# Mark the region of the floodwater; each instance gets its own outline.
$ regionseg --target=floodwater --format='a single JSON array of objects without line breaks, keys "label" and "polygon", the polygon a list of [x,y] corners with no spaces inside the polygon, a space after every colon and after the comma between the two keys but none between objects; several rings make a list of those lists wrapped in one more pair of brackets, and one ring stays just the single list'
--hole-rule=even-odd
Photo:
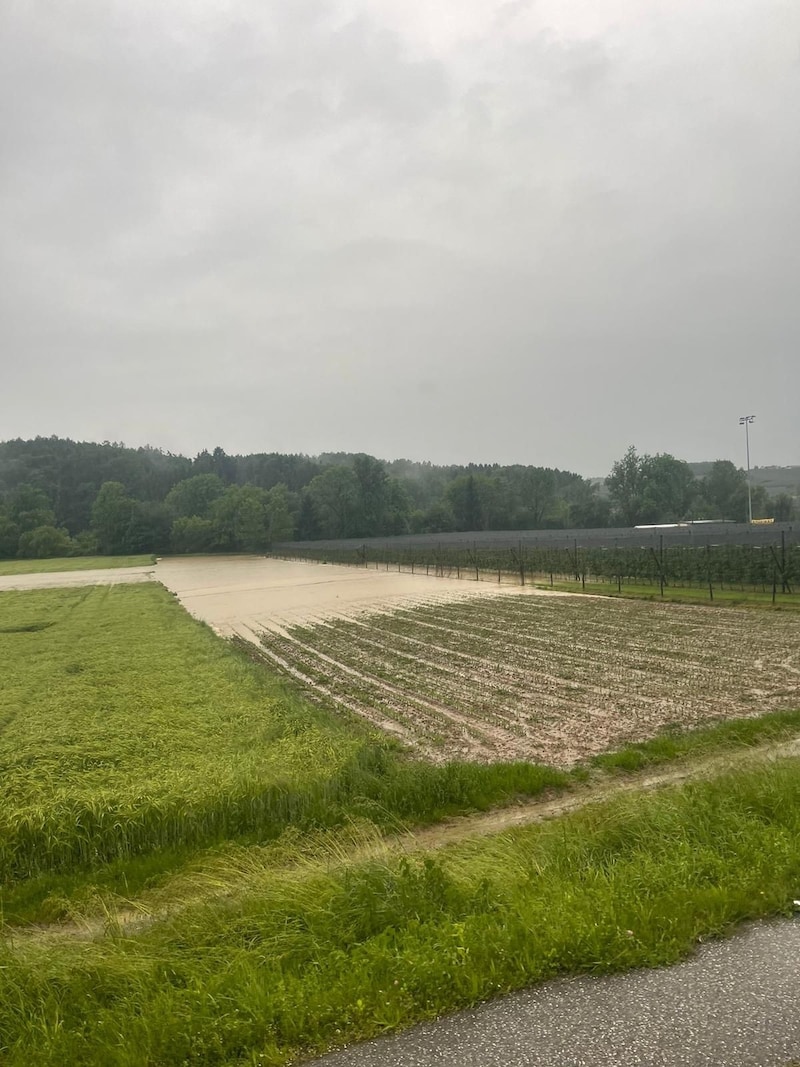
[{"label": "floodwater", "polygon": [[159,561],[155,577],[177,596],[191,614],[207,623],[224,636],[239,634],[251,639],[254,633],[279,626],[290,626],[364,611],[387,610],[426,602],[485,596],[534,594],[551,595],[545,591],[474,581],[302,561],[287,561],[257,557],[173,557]]},{"label": "floodwater", "polygon": [[117,568],[9,575],[0,577],[0,591],[43,589],[44,588],[65,588],[95,585],[133,584],[155,580],[156,565],[149,565],[141,567]]},{"label": "floodwater", "polygon": [[316,621],[365,611],[390,610],[403,606],[465,598],[507,595],[567,596],[571,594],[490,582],[402,573],[396,571],[237,555],[238,556],[168,557],[148,566],[0,576],[0,591],[139,583],[157,580],[178,597],[187,610],[223,636],[241,635],[253,640],[256,632],[271,628]]}]

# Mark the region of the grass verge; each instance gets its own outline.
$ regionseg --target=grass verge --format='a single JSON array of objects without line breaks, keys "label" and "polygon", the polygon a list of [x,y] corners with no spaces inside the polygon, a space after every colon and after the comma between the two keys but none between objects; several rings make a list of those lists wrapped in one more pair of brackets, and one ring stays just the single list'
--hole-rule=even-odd
[{"label": "grass verge", "polygon": [[647,741],[630,745],[616,751],[600,754],[591,758],[590,765],[608,772],[635,772],[659,765],[685,759],[710,757],[731,749],[787,740],[797,735],[800,730],[800,709],[774,712],[752,718],[740,718],[685,732],[677,730],[669,731]]},{"label": "grass verge", "polygon": [[0,560],[0,576],[10,576],[33,573],[45,573],[94,569],[121,568],[149,565],[155,563],[155,555],[110,556],[97,556],[54,558],[31,560]]},{"label": "grass verge", "polygon": [[133,1067],[144,1063],[275,1067],[342,1043],[383,1033],[564,973],[599,973],[672,963],[690,951],[698,938],[724,934],[741,920],[789,912],[800,891],[800,760],[788,761],[649,795],[627,795],[555,822],[464,843],[431,856],[404,857],[338,867],[310,866],[286,873],[267,866],[254,874],[247,894],[225,905],[191,907],[140,935],[85,942],[21,939],[0,946],[0,1046],[8,1064]]}]

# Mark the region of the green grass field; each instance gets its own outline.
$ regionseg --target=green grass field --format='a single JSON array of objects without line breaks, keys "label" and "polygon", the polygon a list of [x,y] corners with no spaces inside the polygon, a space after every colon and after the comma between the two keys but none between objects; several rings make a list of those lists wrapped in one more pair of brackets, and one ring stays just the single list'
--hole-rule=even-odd
[{"label": "green grass field", "polygon": [[34,918],[39,904],[81,884],[84,870],[108,884],[130,887],[179,862],[185,853],[231,839],[276,837],[287,825],[337,825],[358,814],[388,826],[400,820],[423,822],[450,811],[480,808],[517,794],[531,794],[567,780],[564,774],[527,765],[478,767],[456,764],[436,768],[402,759],[380,735],[368,733],[360,723],[313,708],[189,616],[167,591],[155,584],[0,593],[0,904],[7,915]]},{"label": "green grass field", "polygon": [[0,560],[0,576],[9,576],[33,573],[46,573],[94,569],[119,568],[139,566],[146,566],[155,562],[155,556],[148,555],[71,557],[28,560]]}]

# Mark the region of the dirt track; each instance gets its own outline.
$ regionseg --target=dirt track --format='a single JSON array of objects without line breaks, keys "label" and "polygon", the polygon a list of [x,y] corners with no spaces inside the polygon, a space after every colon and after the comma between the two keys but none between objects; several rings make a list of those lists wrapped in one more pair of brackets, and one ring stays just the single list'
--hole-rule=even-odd
[{"label": "dirt track", "polygon": [[[479,814],[459,816],[425,827],[385,837],[379,836],[327,856],[328,866],[346,865],[386,859],[393,855],[423,852],[446,847],[469,839],[494,835],[513,828],[543,823],[626,794],[651,791],[714,777],[738,769],[745,770],[782,760],[800,756],[799,737],[785,741],[725,751],[705,759],[669,765],[660,769],[632,774],[621,779],[600,774],[596,779],[555,796],[539,797]],[[9,942],[48,937],[90,939],[104,937],[109,930],[132,936],[168,918],[188,902],[183,900],[177,906],[127,901],[116,906],[107,901],[102,915],[88,916],[82,920],[4,928],[4,935]],[[246,873],[238,883],[236,877],[215,868],[212,858],[209,880],[199,879],[204,901],[229,899],[248,888]]]}]

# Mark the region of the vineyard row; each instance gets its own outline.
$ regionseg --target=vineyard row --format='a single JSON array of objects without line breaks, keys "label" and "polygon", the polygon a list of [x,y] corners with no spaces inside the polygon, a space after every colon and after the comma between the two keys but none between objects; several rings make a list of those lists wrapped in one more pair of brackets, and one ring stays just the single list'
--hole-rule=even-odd
[{"label": "vineyard row", "polygon": [[368,542],[354,547],[315,547],[313,542],[280,548],[279,558],[301,559],[379,569],[389,569],[479,580],[496,575],[497,581],[513,579],[522,583],[537,581],[588,583],[605,583],[622,588],[627,585],[651,585],[663,591],[670,587],[706,588],[712,600],[715,590],[771,591],[774,597],[800,592],[800,544],[787,545],[784,537],[772,545],[741,545],[664,546],[663,540],[651,547],[586,548],[582,547],[538,547],[524,544],[503,548],[462,545],[452,546],[372,546]]}]

